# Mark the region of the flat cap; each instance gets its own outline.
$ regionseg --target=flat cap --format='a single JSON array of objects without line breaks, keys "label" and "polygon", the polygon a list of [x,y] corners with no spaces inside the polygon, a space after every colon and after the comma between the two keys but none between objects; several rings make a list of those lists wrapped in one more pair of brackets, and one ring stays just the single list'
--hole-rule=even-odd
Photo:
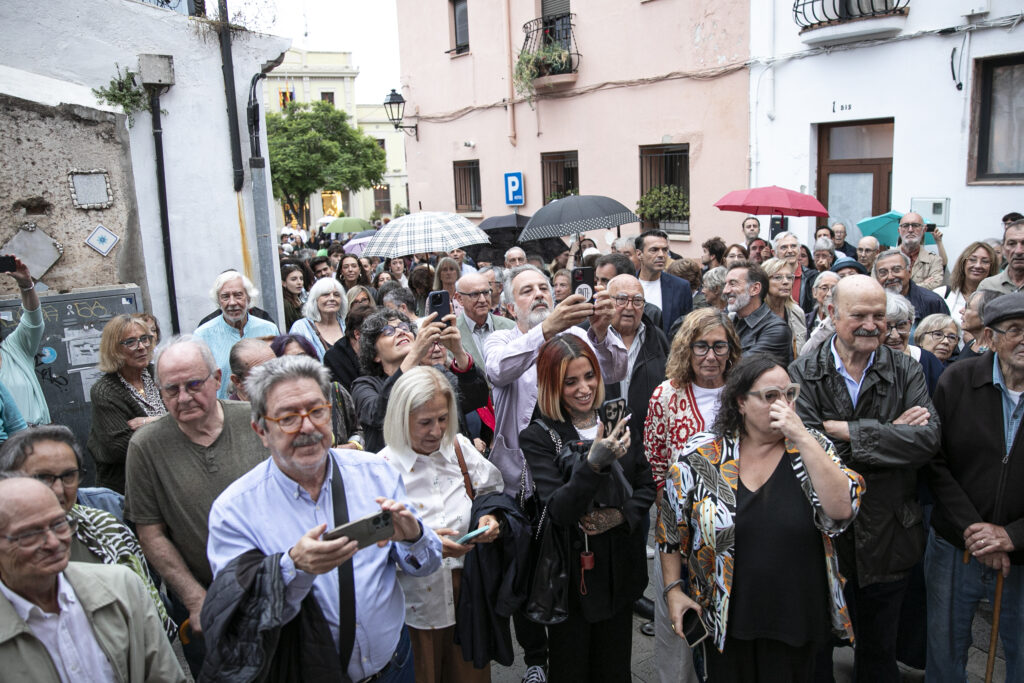
[{"label": "flat cap", "polygon": [[858,261],[848,256],[843,256],[836,260],[830,269],[833,272],[838,273],[838,271],[844,268],[853,268],[860,274],[867,275],[867,269]]},{"label": "flat cap", "polygon": [[989,327],[1002,321],[1017,318],[1024,318],[1024,293],[1018,292],[999,296],[984,306],[984,322],[985,326]]}]

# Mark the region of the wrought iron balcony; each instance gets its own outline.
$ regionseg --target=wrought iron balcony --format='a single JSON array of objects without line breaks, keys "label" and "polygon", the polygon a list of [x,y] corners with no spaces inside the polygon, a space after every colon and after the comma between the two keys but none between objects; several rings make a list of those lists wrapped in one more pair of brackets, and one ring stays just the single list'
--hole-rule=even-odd
[{"label": "wrought iron balcony", "polygon": [[525,38],[519,57],[520,64],[524,64],[536,72],[536,77],[574,73],[578,70],[580,55],[576,50],[573,29],[573,14],[568,13],[557,15],[551,15],[528,21],[523,27]]},{"label": "wrought iron balcony", "polygon": [[805,30],[857,20],[876,17],[903,16],[907,14],[910,0],[794,0],[793,10],[794,22]]}]

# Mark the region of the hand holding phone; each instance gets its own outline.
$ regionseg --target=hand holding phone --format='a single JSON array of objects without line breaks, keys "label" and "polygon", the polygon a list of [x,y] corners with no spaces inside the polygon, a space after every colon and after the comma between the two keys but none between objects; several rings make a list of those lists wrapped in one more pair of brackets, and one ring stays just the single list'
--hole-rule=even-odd
[{"label": "hand holding phone", "polygon": [[481,535],[491,530],[492,526],[488,525],[469,532],[456,541],[457,544],[463,545]]},{"label": "hand holding phone", "polygon": [[394,531],[391,512],[386,510],[380,510],[359,519],[338,526],[324,533],[322,539],[326,541],[333,540],[344,536],[352,540],[357,541],[358,549],[362,549],[370,545],[390,538],[394,535]]},{"label": "hand holding phone", "polygon": [[14,273],[17,269],[16,257],[8,255],[0,256],[0,273]]},{"label": "hand holding phone", "polygon": [[452,309],[449,292],[445,290],[439,290],[428,293],[427,304],[427,314],[434,312],[437,313],[436,322],[440,322],[447,327],[453,324],[450,320],[446,321],[443,319],[451,313]]},{"label": "hand holding phone", "polygon": [[573,293],[581,295],[586,303],[593,303],[595,291],[595,269],[592,267],[575,267],[571,272],[571,284]]}]

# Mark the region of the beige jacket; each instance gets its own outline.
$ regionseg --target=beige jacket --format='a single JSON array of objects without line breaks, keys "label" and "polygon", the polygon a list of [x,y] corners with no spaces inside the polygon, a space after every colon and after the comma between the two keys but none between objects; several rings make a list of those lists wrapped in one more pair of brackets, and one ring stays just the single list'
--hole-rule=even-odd
[{"label": "beige jacket", "polygon": [[[123,566],[70,562],[64,573],[84,608],[99,645],[108,658],[119,683],[140,682],[183,683],[186,679],[173,651],[155,607],[140,579],[129,569]],[[0,663],[3,681],[14,683],[61,683],[57,671],[44,645],[37,639],[6,598],[0,594]]]},{"label": "beige jacket", "polygon": [[927,289],[934,289],[939,287],[943,284],[944,276],[944,270],[941,257],[937,254],[927,251],[922,247],[919,252],[917,258],[912,267],[911,278],[917,285]]}]

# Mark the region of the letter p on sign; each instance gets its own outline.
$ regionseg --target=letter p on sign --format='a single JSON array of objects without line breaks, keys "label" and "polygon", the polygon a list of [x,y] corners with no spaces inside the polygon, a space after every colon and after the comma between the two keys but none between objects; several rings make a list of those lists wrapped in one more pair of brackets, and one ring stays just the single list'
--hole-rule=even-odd
[{"label": "letter p on sign", "polygon": [[525,204],[525,197],[522,172],[510,172],[504,174],[504,187],[506,204],[510,206],[520,206]]}]

